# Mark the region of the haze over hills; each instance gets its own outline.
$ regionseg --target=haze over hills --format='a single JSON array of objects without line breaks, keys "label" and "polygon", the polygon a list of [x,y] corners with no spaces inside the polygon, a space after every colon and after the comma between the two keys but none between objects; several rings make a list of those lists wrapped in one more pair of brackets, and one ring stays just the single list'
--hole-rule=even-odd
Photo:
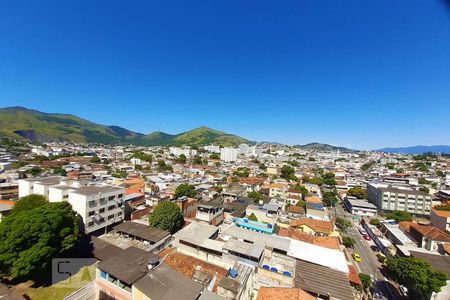
[{"label": "haze over hills", "polygon": [[0,109],[0,135],[16,139],[23,139],[40,142],[63,141],[90,143],[123,144],[127,143],[132,144],[153,146],[164,145],[182,145],[199,146],[214,143],[224,146],[238,145],[245,142],[250,143],[247,139],[203,126],[189,131],[174,135],[158,131],[151,133],[147,135],[128,130],[118,126],[109,126],[97,124],[70,114],[46,113],[22,107],[8,107]]},{"label": "haze over hills", "polygon": [[430,146],[421,146],[401,147],[397,147],[385,148],[374,150],[376,151],[390,153],[416,154],[421,154],[429,152],[433,153],[437,153],[450,154],[450,146],[448,145],[434,145]]}]

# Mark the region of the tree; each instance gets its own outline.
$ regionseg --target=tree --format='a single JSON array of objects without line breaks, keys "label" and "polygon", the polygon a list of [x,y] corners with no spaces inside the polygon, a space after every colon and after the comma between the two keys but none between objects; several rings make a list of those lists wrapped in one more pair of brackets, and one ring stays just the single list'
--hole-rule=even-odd
[{"label": "tree", "polygon": [[394,211],[392,212],[387,214],[386,217],[388,219],[393,219],[397,222],[408,221],[412,221],[412,215],[405,211]]},{"label": "tree", "polygon": [[45,197],[41,195],[34,194],[30,194],[30,195],[23,197],[19,200],[16,203],[16,204],[12,210],[13,215],[23,211],[28,211],[33,209],[44,205],[48,203]]},{"label": "tree", "polygon": [[323,174],[322,178],[322,182],[324,185],[335,186],[336,184],[335,178],[335,174],[332,172],[328,172],[324,174]]},{"label": "tree", "polygon": [[338,217],[337,217],[335,221],[335,224],[338,228],[340,230],[343,232],[344,232],[351,226],[351,222],[345,219]]},{"label": "tree", "polygon": [[26,171],[27,174],[32,174],[30,175],[35,176],[41,173],[42,171],[43,170],[39,167],[32,167],[31,169]]},{"label": "tree", "polygon": [[352,238],[347,236],[344,236],[342,239],[343,245],[348,248],[352,248],[354,246],[355,242],[356,241]]},{"label": "tree", "polygon": [[323,193],[323,201],[327,206],[331,206],[331,207],[335,205],[338,201],[337,196],[336,198],[336,193],[331,191],[328,191]]},{"label": "tree", "polygon": [[184,154],[180,154],[178,159],[177,160],[178,163],[182,163],[182,164],[186,163],[187,159],[186,155]]},{"label": "tree", "polygon": [[261,200],[265,199],[264,198],[263,194],[261,192],[253,191],[251,192],[249,192],[247,196],[254,202],[256,203],[260,201]]},{"label": "tree", "polygon": [[153,212],[149,216],[149,224],[150,226],[162,229],[168,231],[173,234],[174,233],[181,229],[184,224],[184,219],[182,214],[178,206],[172,202],[166,201],[157,205]]},{"label": "tree", "polygon": [[419,191],[424,192],[424,193],[429,194],[429,188],[428,188],[424,186],[423,186],[419,188]]},{"label": "tree", "polygon": [[375,165],[377,163],[374,161],[370,161],[370,162],[363,164],[361,168],[363,171],[367,171]]},{"label": "tree", "polygon": [[62,176],[66,176],[66,172],[65,169],[61,168],[62,167],[58,167],[53,169],[53,174]]},{"label": "tree", "polygon": [[184,184],[182,184],[178,185],[175,191],[175,197],[178,198],[184,196],[188,197],[192,197],[196,196],[196,194],[195,187],[186,183]]},{"label": "tree", "polygon": [[94,155],[96,156],[93,156],[90,160],[91,163],[100,163],[101,161],[101,160],[98,156]]},{"label": "tree", "polygon": [[252,221],[258,222],[258,220],[255,214],[254,213],[250,213],[252,214],[247,218]]},{"label": "tree", "polygon": [[203,164],[202,163],[202,158],[199,156],[195,156],[193,159],[192,164],[197,165]]},{"label": "tree", "polygon": [[348,190],[348,195],[351,196],[356,197],[358,199],[367,199],[367,190],[360,187],[354,187]]},{"label": "tree", "polygon": [[295,169],[292,167],[287,165],[283,165],[283,166],[281,169],[281,178],[283,178],[287,180],[298,181],[297,177],[295,175]]},{"label": "tree", "polygon": [[212,153],[210,156],[211,159],[220,159],[220,155],[217,153]]},{"label": "tree", "polygon": [[389,273],[398,283],[407,286],[411,299],[430,299],[432,292],[439,292],[442,286],[446,286],[447,275],[442,272],[434,270],[429,263],[421,259],[410,257],[404,258],[393,258],[387,260],[387,269]]},{"label": "tree", "polygon": [[143,152],[137,151],[135,151],[132,156],[132,158],[136,158],[147,162],[151,163],[153,159],[152,155],[147,154]]},{"label": "tree", "polygon": [[47,275],[48,270],[51,265],[52,258],[59,257],[65,257],[71,253],[75,246],[78,240],[78,220],[74,211],[68,202],[59,202],[57,203],[46,203],[38,207],[12,214],[3,219],[0,225],[0,274],[4,276],[10,276],[15,279],[41,278]]},{"label": "tree", "polygon": [[369,223],[372,225],[377,226],[381,225],[380,224],[380,220],[376,218],[372,219],[371,219]]},{"label": "tree", "polygon": [[305,188],[305,186],[303,186],[296,184],[293,188],[294,190],[300,192],[302,194],[302,198],[305,199],[309,192],[308,189]]},{"label": "tree", "polygon": [[367,290],[372,284],[372,279],[369,274],[359,273],[358,275],[360,279],[364,290]]}]

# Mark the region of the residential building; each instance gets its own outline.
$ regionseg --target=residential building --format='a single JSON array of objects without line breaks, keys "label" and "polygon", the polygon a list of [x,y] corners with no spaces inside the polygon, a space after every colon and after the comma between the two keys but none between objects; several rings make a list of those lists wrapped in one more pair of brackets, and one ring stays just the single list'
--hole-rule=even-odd
[{"label": "residential building", "polygon": [[349,212],[352,214],[362,216],[376,216],[377,212],[377,207],[373,204],[369,202],[365,199],[357,199],[353,197],[348,196],[344,198],[344,204]]},{"label": "residential building", "polygon": [[196,216],[196,220],[200,222],[204,222],[208,224],[216,226],[217,225],[223,222],[224,218],[224,212],[223,207],[219,204],[211,204],[207,203],[209,204],[198,204],[197,207]]},{"label": "residential building", "polygon": [[41,195],[48,198],[49,188],[56,185],[60,184],[60,182],[65,180],[65,178],[61,176],[50,176],[52,177],[38,178],[22,179],[18,180],[19,188],[18,186],[19,198],[32,194],[36,194]]},{"label": "residential building", "polygon": [[396,188],[390,185],[375,183],[367,183],[368,200],[377,206],[377,208],[384,211],[396,211],[394,210],[406,211],[413,214],[422,215],[430,215],[432,203],[432,196],[426,193],[417,190]]},{"label": "residential building", "polygon": [[440,210],[434,207],[431,211],[430,219],[433,226],[440,229],[441,230],[450,232],[450,211],[448,210]]},{"label": "residential building", "polygon": [[84,229],[86,233],[90,233],[118,222],[123,221],[124,217],[124,208],[123,204],[124,200],[124,188],[104,185],[100,186],[94,185],[92,186],[85,186],[69,192],[68,197],[68,201],[72,206],[72,207],[82,218],[84,225]]},{"label": "residential building", "polygon": [[223,147],[225,148],[221,148],[220,157],[221,160],[227,162],[232,162],[236,161],[239,153],[239,149],[228,147]]}]

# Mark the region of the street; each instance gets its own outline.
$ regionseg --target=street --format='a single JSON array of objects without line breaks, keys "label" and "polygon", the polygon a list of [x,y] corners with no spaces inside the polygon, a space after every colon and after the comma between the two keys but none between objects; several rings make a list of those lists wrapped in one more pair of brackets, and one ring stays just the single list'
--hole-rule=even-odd
[{"label": "street", "polygon": [[352,252],[356,252],[360,254],[362,261],[358,263],[354,261],[353,262],[358,270],[358,272],[372,275],[375,281],[374,286],[375,284],[376,289],[381,290],[384,299],[395,300],[400,299],[398,293],[390,282],[385,281],[385,278],[380,271],[381,265],[374,251],[370,247],[369,241],[366,241],[362,236],[358,229],[359,225],[358,221],[352,219],[353,215],[347,212],[339,203],[335,208],[335,213],[336,217],[344,218],[352,222],[352,226],[348,228],[345,234],[355,240],[355,244]]}]

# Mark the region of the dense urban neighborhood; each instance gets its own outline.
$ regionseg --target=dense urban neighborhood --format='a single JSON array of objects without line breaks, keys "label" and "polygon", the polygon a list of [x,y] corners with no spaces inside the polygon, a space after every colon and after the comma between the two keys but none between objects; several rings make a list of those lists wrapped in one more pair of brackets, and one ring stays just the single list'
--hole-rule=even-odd
[{"label": "dense urban neighborhood", "polygon": [[[0,145],[0,299],[111,299],[206,300],[233,299],[237,300],[300,299],[450,299],[450,156],[436,152],[414,155],[352,150],[319,144],[307,146],[289,146],[271,143],[200,143],[188,145],[141,146],[123,143],[117,144],[62,142],[40,142],[4,137]],[[54,260],[63,258],[68,260],[84,259],[77,269],[58,281],[54,280]]]}]

